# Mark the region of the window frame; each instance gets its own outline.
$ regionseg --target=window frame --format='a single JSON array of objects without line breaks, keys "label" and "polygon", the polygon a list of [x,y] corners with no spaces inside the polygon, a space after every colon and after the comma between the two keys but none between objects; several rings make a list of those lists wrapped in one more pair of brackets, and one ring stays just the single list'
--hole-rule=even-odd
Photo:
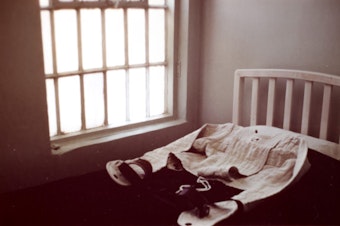
[{"label": "window frame", "polygon": [[[58,135],[50,137],[52,150],[53,153],[58,154],[72,150],[76,148],[102,142],[99,140],[115,139],[124,135],[135,134],[133,131],[139,131],[139,133],[164,126],[171,126],[181,124],[184,122],[181,118],[179,121],[175,102],[175,87],[176,83],[175,78],[179,72],[180,68],[177,63],[177,43],[176,39],[178,31],[176,27],[177,21],[177,15],[178,7],[176,1],[167,1],[166,13],[167,15],[165,20],[166,26],[166,38],[165,42],[166,54],[164,67],[166,68],[166,84],[168,93],[166,102],[168,111],[162,115],[148,118],[147,120],[139,122],[128,122],[121,126],[109,126],[106,120],[105,126],[83,130],[76,132]],[[62,9],[76,6],[93,8],[93,2],[70,2],[51,7],[41,7],[41,11],[46,10],[52,11],[57,9]],[[74,75],[82,76],[89,73],[101,72],[104,70],[109,70],[104,63],[106,59],[103,59],[103,68],[99,69],[94,69],[79,71],[75,71],[63,76],[63,73],[59,73],[58,77]],[[120,4],[120,8],[126,9],[132,6],[129,2],[126,4]],[[157,66],[159,64],[150,64],[147,60],[143,67]],[[48,74],[45,79],[54,79],[55,74]],[[104,8],[108,7],[107,5],[107,1],[100,1]],[[162,6],[146,6],[149,8],[165,8]],[[135,7],[145,9],[145,5],[141,4]],[[133,67],[125,66],[120,69],[128,70]],[[55,61],[53,72],[57,72]],[[50,18],[53,18],[53,14],[50,12]],[[55,0],[52,0],[53,3],[59,1]],[[55,48],[55,43],[51,47]],[[56,61],[56,56],[52,57]],[[60,121],[56,124],[60,126]],[[96,2],[96,8],[99,7]],[[57,92],[55,96],[59,96]],[[81,117],[85,117],[83,113]],[[103,92],[106,92],[105,87]],[[55,49],[53,51],[55,55]]]}]

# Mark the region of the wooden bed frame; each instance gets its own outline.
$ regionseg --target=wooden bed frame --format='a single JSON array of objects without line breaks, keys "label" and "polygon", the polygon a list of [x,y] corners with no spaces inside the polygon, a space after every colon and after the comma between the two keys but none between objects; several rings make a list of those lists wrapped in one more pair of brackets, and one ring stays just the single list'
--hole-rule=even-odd
[{"label": "wooden bed frame", "polygon": [[[330,113],[338,108],[339,100],[339,95],[335,96],[340,89],[340,76],[306,71],[274,69],[240,69],[235,71],[234,83],[233,116],[233,123],[244,126],[266,125],[298,133],[305,139],[309,148],[324,154],[340,161],[340,120],[333,123],[332,135],[339,141],[330,140],[328,135],[330,124]],[[312,108],[313,98],[322,97],[316,107]],[[316,110],[320,111],[319,117],[310,116]],[[281,100],[284,109],[276,109]],[[303,92],[296,90],[297,85],[303,87]],[[340,118],[337,113],[335,113],[335,118]],[[335,104],[331,105],[333,97]],[[299,129],[295,124],[301,125]],[[278,91],[281,86],[281,93]],[[314,128],[310,129],[313,123]],[[295,113],[293,122],[293,112]],[[249,113],[249,116],[245,115]]]}]

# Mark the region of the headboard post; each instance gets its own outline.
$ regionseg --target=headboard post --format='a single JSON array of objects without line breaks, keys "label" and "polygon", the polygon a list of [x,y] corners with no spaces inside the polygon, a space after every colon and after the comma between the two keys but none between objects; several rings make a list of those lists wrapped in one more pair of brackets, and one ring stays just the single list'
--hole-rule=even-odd
[{"label": "headboard post", "polygon": [[255,78],[252,79],[252,87],[251,104],[250,121],[250,125],[257,125],[258,109],[259,87],[259,81],[260,79],[255,77]]},{"label": "headboard post", "polygon": [[235,124],[240,124],[240,113],[241,109],[240,109],[242,102],[243,98],[244,84],[244,78],[241,78],[240,74],[239,76],[236,70],[235,74],[234,81],[233,101],[233,107],[232,122]]},{"label": "headboard post", "polygon": [[267,106],[266,123],[267,126],[271,126],[273,125],[274,115],[275,98],[276,88],[276,78],[271,78],[269,79],[268,88],[268,95]]},{"label": "headboard post", "polygon": [[304,90],[303,109],[302,114],[301,129],[301,133],[306,135],[308,134],[309,124],[310,114],[311,102],[312,88],[313,82],[309,81],[306,81],[304,86]]}]

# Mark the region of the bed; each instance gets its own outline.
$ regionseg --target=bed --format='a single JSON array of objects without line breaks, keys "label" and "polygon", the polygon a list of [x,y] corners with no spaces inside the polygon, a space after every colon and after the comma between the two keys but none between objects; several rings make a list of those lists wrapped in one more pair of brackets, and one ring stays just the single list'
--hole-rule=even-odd
[{"label": "bed", "polygon": [[[37,187],[0,196],[1,217],[0,224],[5,225],[31,224],[54,225],[207,225],[215,224],[224,225],[285,225],[289,224],[320,225],[340,225],[340,220],[338,208],[340,201],[340,147],[339,143],[340,119],[339,105],[340,101],[340,76],[312,72],[291,70],[253,69],[243,69],[235,71],[234,80],[233,117],[231,122],[220,124],[206,124],[197,130],[165,146],[151,151],[135,159],[127,160],[113,160],[108,162],[107,169],[78,177],[66,179]],[[152,193],[156,190],[151,185],[159,186],[170,181],[177,183],[182,177],[186,180],[199,178],[202,186],[208,186],[206,180],[195,176],[208,172],[211,167],[202,170],[202,166],[213,165],[217,162],[224,164],[223,153],[214,154],[215,143],[211,146],[212,134],[214,139],[220,141],[219,147],[227,147],[231,143],[224,143],[226,137],[230,140],[247,137],[251,142],[264,137],[266,147],[277,147],[278,142],[288,153],[288,160],[293,163],[290,168],[279,168],[269,171],[279,173],[280,186],[263,186],[243,195],[245,190],[238,186],[224,190],[225,183],[216,183],[221,189],[217,192],[229,197],[209,204],[209,210],[200,217],[196,216],[191,210],[179,210],[171,206],[171,200],[161,200]],[[244,174],[257,175],[263,168],[263,164],[251,172],[232,167],[228,168],[227,175],[248,182]],[[120,174],[121,166],[127,164],[139,178],[128,177]],[[169,158],[175,159],[171,173],[162,171],[169,163]],[[133,179],[147,181],[147,186],[135,186]],[[184,170],[190,174],[179,175],[177,169]],[[276,148],[268,148],[265,160],[269,155],[270,151]],[[184,186],[178,192],[185,192],[188,187]],[[262,185],[266,183],[262,176],[255,178],[263,181]],[[196,167],[190,168],[187,164],[196,163]],[[261,189],[266,191],[261,197]],[[295,150],[292,156],[289,150]],[[215,188],[214,182],[208,182]],[[147,179],[146,174],[153,175]],[[273,136],[278,139],[272,142]],[[220,178],[213,178],[219,182]]]},{"label": "bed", "polygon": [[[252,69],[235,71],[234,83],[233,116],[232,123],[218,124],[208,124],[168,145],[146,153],[138,158],[124,161],[120,160],[114,160],[107,163],[107,170],[112,179],[117,183],[123,186],[136,186],[151,196],[155,194],[162,201],[171,202],[180,196],[181,201],[176,201],[173,206],[182,208],[177,221],[178,225],[213,225],[242,212],[247,212],[261,203],[269,200],[297,183],[308,171],[311,165],[307,155],[309,150],[317,152],[336,160],[340,160],[339,129],[337,106],[340,81],[339,77],[332,75],[304,71],[288,70]],[[174,168],[169,167],[169,159],[182,166],[181,170],[175,169],[169,174],[163,174],[164,180],[156,184],[152,182],[155,174],[164,169],[168,170]],[[184,171],[198,177],[196,181],[181,181],[182,175],[171,175],[176,171]],[[209,185],[216,181],[223,182],[224,190],[239,189],[230,191],[230,196]],[[184,199],[193,205],[182,205]],[[214,199],[206,190],[215,192]],[[178,184],[174,185],[173,181],[172,177],[177,178]],[[215,193],[223,193],[219,199]],[[168,192],[164,193],[158,194],[160,190]],[[318,98],[321,90],[322,98]],[[329,130],[333,136],[328,136]],[[167,188],[173,186],[173,191]],[[331,117],[333,124],[329,123]]]}]

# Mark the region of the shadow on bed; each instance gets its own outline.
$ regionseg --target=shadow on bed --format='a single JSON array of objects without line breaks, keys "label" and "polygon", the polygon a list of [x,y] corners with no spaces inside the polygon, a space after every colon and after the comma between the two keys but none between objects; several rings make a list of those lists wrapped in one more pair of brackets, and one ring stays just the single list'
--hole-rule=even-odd
[{"label": "shadow on bed", "polygon": [[171,213],[171,210],[162,210],[163,206],[151,199],[147,199],[140,195],[139,192],[131,188],[121,187],[113,182],[105,170],[77,177],[65,179],[37,187],[11,193],[1,195],[0,200],[1,205],[0,216],[0,225],[28,225],[32,224],[51,225],[137,225],[144,224],[146,225],[175,224],[177,217],[176,213]]},{"label": "shadow on bed", "polygon": [[308,151],[308,158],[312,168],[294,185],[276,196],[272,197],[248,212],[232,217],[221,224],[222,225],[246,224],[257,225],[340,225],[339,205],[340,201],[340,174],[340,163],[337,161],[314,151]]},{"label": "shadow on bed", "polygon": [[[113,182],[105,170],[77,177],[65,179],[37,187],[0,195],[0,225],[82,225],[176,225],[177,217],[179,213],[153,198],[145,195],[131,187],[121,187]],[[309,151],[308,158],[311,164],[311,169],[302,177],[300,181],[280,194],[269,199],[248,212],[238,214],[220,223],[220,225],[285,225],[289,224],[320,225],[340,225],[339,205],[340,201],[340,166],[339,162],[316,152]]]}]

